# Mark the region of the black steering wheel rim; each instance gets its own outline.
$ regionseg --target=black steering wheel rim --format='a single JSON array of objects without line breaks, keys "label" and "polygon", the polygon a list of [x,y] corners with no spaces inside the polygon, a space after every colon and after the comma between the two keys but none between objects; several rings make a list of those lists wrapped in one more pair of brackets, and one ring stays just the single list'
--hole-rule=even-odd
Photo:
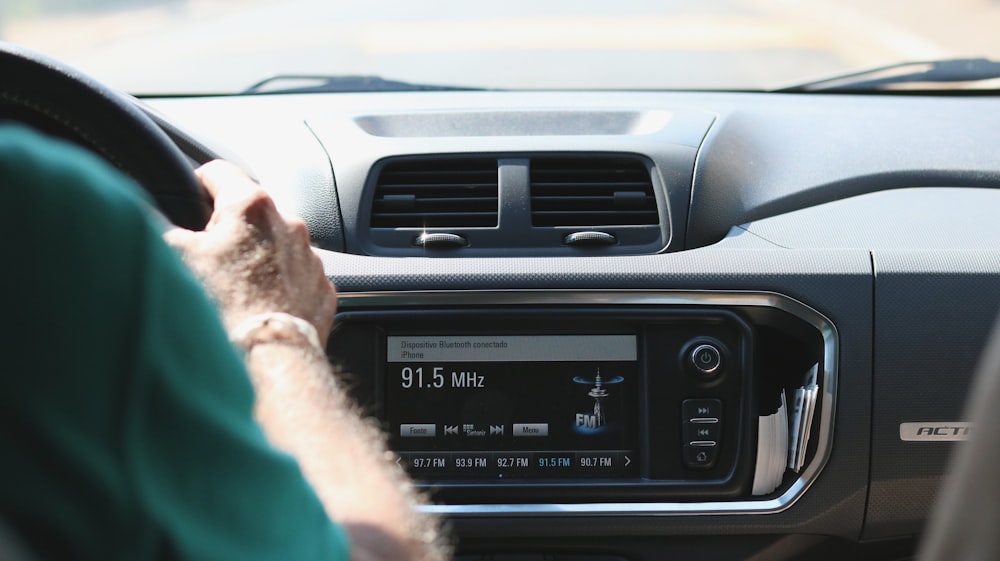
[{"label": "black steering wheel rim", "polygon": [[8,43],[0,42],[0,121],[16,121],[77,143],[97,154],[131,177],[151,195],[162,212],[176,225],[193,230],[203,229],[211,213],[211,205],[202,188],[192,172],[191,163],[165,133],[125,95],[66,65],[36,52]]}]

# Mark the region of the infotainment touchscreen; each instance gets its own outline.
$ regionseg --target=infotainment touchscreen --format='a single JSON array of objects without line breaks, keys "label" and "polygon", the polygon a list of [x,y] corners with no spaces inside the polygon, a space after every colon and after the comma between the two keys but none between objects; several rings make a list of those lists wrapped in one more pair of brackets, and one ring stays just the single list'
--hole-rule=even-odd
[{"label": "infotainment touchscreen", "polygon": [[385,412],[393,447],[415,476],[424,480],[497,480],[551,478],[634,478],[638,472],[638,386],[637,337],[633,334],[571,335],[426,335],[393,335],[386,337]]}]

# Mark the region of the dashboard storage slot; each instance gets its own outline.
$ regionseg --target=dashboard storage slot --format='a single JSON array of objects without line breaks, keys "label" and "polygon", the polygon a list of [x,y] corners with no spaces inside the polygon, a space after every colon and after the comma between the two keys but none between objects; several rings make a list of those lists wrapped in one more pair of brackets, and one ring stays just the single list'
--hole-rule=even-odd
[{"label": "dashboard storage slot", "polygon": [[759,423],[757,453],[757,465],[755,469],[753,492],[755,496],[769,494],[782,483],[786,469],[796,473],[800,472],[805,462],[819,393],[817,378],[819,364],[814,364],[807,373],[804,384],[796,388],[782,388],[777,391],[777,399],[772,401],[778,404],[775,413],[764,414],[768,408],[763,407]]}]

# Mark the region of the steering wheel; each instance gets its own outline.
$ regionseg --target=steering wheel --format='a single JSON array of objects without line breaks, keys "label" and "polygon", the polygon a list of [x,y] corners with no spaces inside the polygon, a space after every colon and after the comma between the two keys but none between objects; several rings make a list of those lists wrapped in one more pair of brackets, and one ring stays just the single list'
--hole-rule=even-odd
[{"label": "steering wheel", "polygon": [[211,203],[192,171],[192,164],[162,129],[127,96],[112,89],[68,66],[38,53],[0,41],[0,121],[17,121],[51,135],[66,139],[94,152],[131,177],[153,197],[160,210],[176,225],[193,230],[203,229],[211,213]]}]

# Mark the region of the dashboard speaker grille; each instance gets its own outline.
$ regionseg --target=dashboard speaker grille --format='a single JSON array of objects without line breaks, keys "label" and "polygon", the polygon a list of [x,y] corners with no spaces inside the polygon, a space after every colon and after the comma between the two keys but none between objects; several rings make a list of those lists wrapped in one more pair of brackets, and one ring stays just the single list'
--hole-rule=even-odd
[{"label": "dashboard speaker grille", "polygon": [[649,170],[642,160],[625,157],[603,157],[594,155],[585,157],[543,157],[531,159],[530,167],[531,223],[537,227],[562,226],[586,227],[597,226],[653,225],[659,224],[659,216]]},{"label": "dashboard speaker grille", "polygon": [[498,168],[496,159],[455,158],[447,159],[393,161],[386,164],[380,171],[376,185],[371,221],[372,228],[440,228],[463,227],[494,227],[498,225]]}]

